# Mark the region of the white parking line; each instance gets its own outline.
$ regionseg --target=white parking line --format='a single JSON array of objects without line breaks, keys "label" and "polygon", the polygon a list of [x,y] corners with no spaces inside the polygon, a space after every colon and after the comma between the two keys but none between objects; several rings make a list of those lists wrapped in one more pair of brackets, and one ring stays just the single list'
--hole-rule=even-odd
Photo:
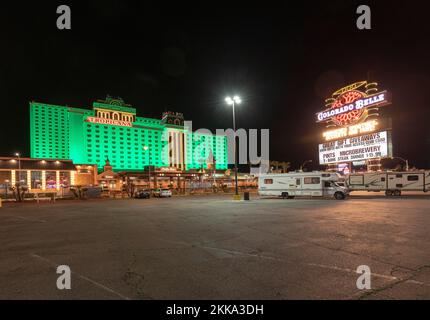
[{"label": "white parking line", "polygon": [[[127,297],[100,283],[87,277],[72,271],[71,273],[76,275],[81,279],[85,280],[98,287],[106,291],[116,295],[125,300],[132,300],[128,297]],[[45,262],[49,264],[55,268],[61,264],[57,263],[41,256],[36,254],[30,254],[31,257],[36,258]]]},{"label": "white parking line", "polygon": [[[350,273],[357,273],[355,272],[357,271],[346,268],[342,268],[335,266],[330,266],[319,264],[311,263],[309,263],[306,265],[313,266],[328,269]],[[371,275],[377,277],[386,279],[391,280],[398,280],[399,278],[392,276],[385,275],[381,274],[373,273],[373,271]]]},{"label": "white parking line", "polygon": [[[310,263],[309,263],[306,265],[313,266],[328,269],[350,273],[352,273],[356,274],[356,272],[357,271],[346,268],[342,268],[335,266],[329,266],[320,264]],[[376,273],[372,272],[371,275],[375,277],[381,278],[389,280],[401,280],[403,279],[397,277],[386,275]],[[420,281],[414,280],[408,279],[410,280],[406,280],[403,282],[407,283],[424,286],[429,286],[430,288],[430,284],[425,283]]]},{"label": "white parking line", "polygon": [[283,261],[285,260],[274,257],[263,255],[258,254],[248,253],[237,251],[220,248],[207,246],[197,246],[204,249],[205,249],[217,251],[233,255],[236,255],[250,257],[266,259],[271,260]]}]

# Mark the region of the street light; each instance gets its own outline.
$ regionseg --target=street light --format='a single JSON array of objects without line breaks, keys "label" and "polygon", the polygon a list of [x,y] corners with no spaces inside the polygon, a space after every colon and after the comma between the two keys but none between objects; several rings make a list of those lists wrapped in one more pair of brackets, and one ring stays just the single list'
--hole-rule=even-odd
[{"label": "street light", "polygon": [[237,200],[239,195],[238,192],[238,168],[236,152],[236,130],[235,109],[235,104],[240,104],[241,100],[239,96],[235,95],[233,98],[229,97],[226,97],[225,100],[227,104],[232,106],[233,116],[233,121],[234,141],[234,149],[235,169],[235,199]]},{"label": "street light", "polygon": [[18,169],[19,167],[18,174],[18,185],[21,185],[21,166],[20,157],[20,153],[15,153],[15,156],[18,157]]},{"label": "street light", "polygon": [[[148,159],[149,157],[148,166],[148,175],[149,187],[149,191],[151,191],[151,182],[150,167],[150,157],[151,159],[150,155],[151,157],[150,151],[149,151],[149,155]],[[144,146],[143,149],[145,151],[150,150],[148,146]]]},{"label": "street light", "polygon": [[305,160],[307,161],[304,161],[300,168],[300,171],[303,171],[303,167],[308,163],[312,163],[314,161],[310,160]]},{"label": "street light", "polygon": [[406,167],[406,171],[409,171],[409,164],[407,159],[404,159],[400,157],[396,156],[395,157],[391,157],[391,159],[399,159],[405,162]]}]

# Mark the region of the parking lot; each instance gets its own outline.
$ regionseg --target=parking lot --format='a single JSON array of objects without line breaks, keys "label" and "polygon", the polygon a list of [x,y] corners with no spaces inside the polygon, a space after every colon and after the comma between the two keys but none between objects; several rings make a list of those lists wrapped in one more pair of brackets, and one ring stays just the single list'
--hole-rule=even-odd
[{"label": "parking lot", "polygon": [[[58,201],[54,204],[46,203],[7,204],[0,208],[0,299],[404,299],[430,299],[430,195],[408,195],[398,198],[388,198],[378,194],[357,194],[344,201],[317,199],[259,199],[251,194],[251,201],[232,201],[230,196],[198,196],[142,199],[70,201]],[[57,290],[57,265],[69,265],[72,271],[72,290]],[[371,270],[372,290],[358,290],[355,284],[359,275],[355,271],[359,265],[367,265]]]}]

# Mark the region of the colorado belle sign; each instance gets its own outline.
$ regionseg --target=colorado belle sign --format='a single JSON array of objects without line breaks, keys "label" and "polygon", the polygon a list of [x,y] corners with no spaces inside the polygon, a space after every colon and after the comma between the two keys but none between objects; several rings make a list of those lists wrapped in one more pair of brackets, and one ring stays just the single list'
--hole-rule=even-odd
[{"label": "colorado belle sign", "polygon": [[328,122],[326,123],[342,127],[363,122],[374,112],[376,112],[379,107],[390,104],[390,94],[386,91],[378,91],[377,87],[377,83],[369,83],[366,81],[360,81],[336,91],[330,98],[326,100],[326,109],[316,114],[316,122]]},{"label": "colorado belle sign", "polygon": [[345,114],[354,111],[359,111],[365,108],[376,106],[380,106],[388,103],[387,96],[387,92],[386,91],[379,93],[363,98],[355,100],[353,103],[342,105],[340,107],[328,109],[324,111],[317,113],[318,122],[324,121],[335,116]]}]

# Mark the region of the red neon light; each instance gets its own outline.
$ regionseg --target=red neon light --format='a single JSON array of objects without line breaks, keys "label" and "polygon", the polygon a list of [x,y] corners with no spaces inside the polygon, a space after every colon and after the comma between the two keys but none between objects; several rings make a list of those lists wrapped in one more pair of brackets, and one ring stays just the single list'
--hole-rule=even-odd
[{"label": "red neon light", "polygon": [[[340,108],[345,105],[352,103],[357,100],[365,97],[366,95],[362,92],[355,90],[350,91],[346,92],[339,96],[331,105],[331,109],[335,109]],[[366,109],[362,109],[358,110],[353,110],[347,113],[337,115],[332,118],[334,123],[340,126],[344,126],[355,122],[359,120],[363,115]]]}]

